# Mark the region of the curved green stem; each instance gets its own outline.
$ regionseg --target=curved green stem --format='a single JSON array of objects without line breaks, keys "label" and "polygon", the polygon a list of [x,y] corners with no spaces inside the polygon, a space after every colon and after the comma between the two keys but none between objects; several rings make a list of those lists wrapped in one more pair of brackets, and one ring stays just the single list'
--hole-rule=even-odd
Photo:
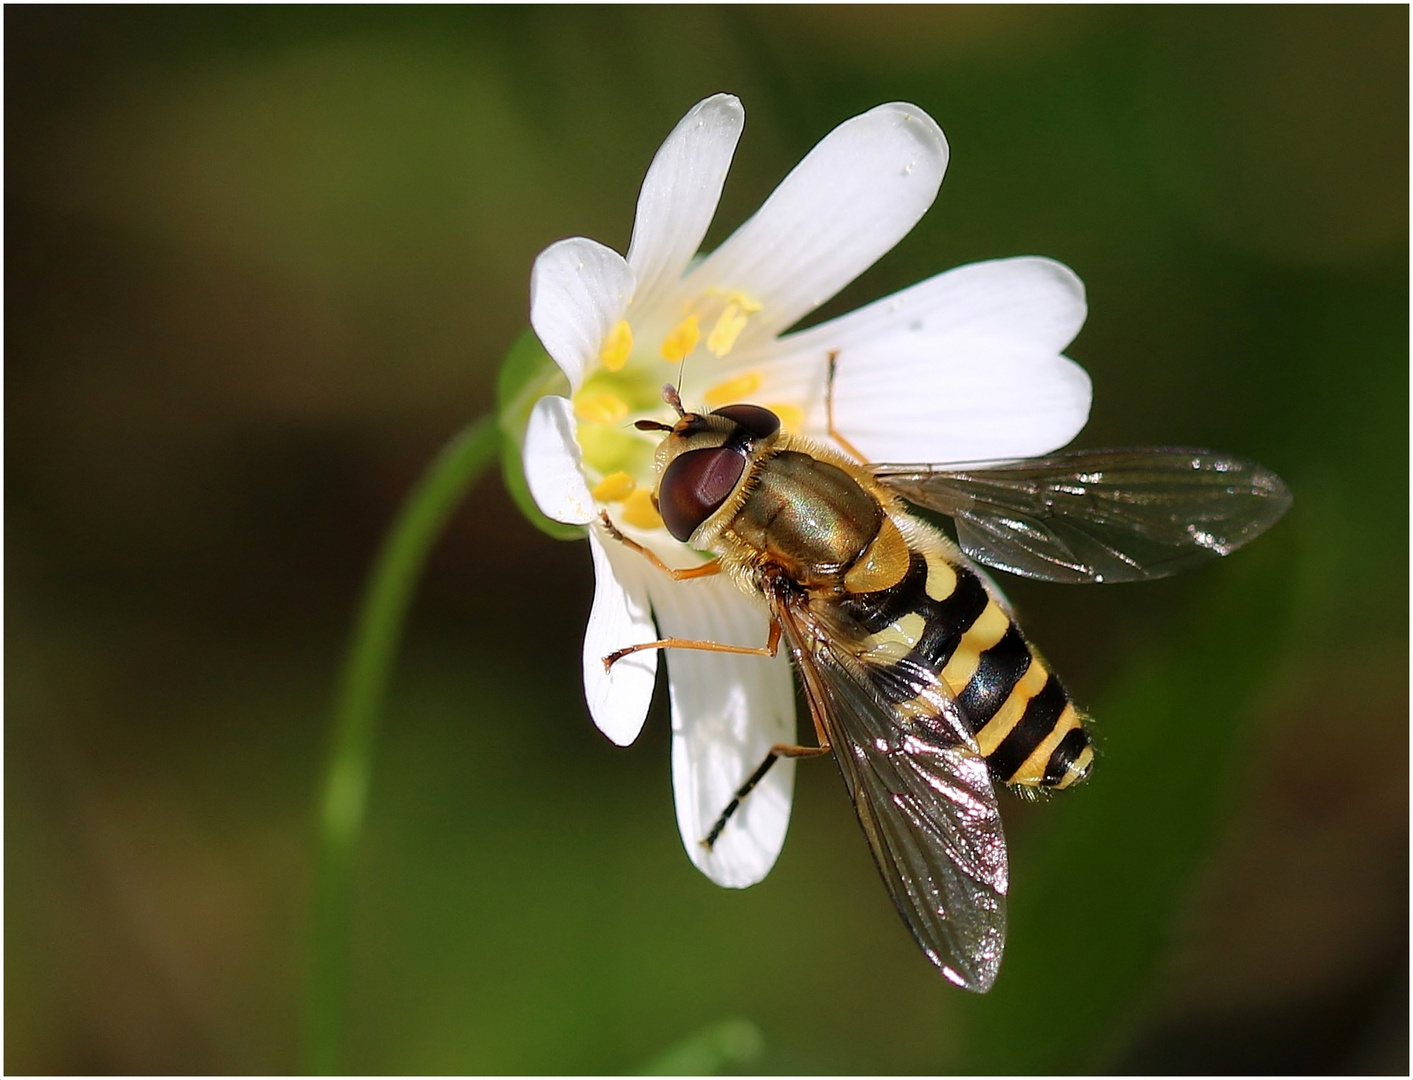
[{"label": "curved green stem", "polygon": [[493,417],[485,417],[466,427],[441,450],[406,499],[379,550],[365,588],[339,688],[332,737],[322,781],[318,815],[318,858],[312,926],[312,948],[304,1021],[303,1068],[310,1075],[337,1072],[344,1005],[349,881],[365,814],[373,748],[379,716],[411,597],[429,552],[452,511],[495,454],[501,439]]}]

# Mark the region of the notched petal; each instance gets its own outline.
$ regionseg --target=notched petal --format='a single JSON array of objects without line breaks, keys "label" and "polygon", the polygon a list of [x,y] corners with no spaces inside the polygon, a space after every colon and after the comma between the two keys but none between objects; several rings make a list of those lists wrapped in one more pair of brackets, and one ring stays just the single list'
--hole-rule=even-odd
[{"label": "notched petal", "polygon": [[634,290],[634,276],[623,256],[588,238],[577,237],[554,243],[537,257],[531,277],[531,323],[541,342],[571,383],[571,389],[576,392],[596,363],[604,341],[631,301]]},{"label": "notched petal", "polygon": [[853,353],[847,366],[841,357],[836,383],[836,422],[840,431],[873,462],[959,462],[1030,457],[1052,452],[1073,440],[1087,421],[1092,395],[1090,378],[1078,364],[1061,355],[1021,351],[999,344],[964,338],[930,340],[915,347],[881,342],[875,349]]},{"label": "notched petal", "polygon": [[1045,257],[1023,256],[978,262],[951,269],[852,312],[781,340],[783,350],[800,353],[816,350],[839,350],[842,364],[851,350],[903,338],[919,341],[925,338],[972,338],[1005,342],[1022,349],[1059,353],[1071,343],[1082,327],[1088,311],[1083,283],[1069,267]]},{"label": "notched petal", "polygon": [[[701,844],[741,784],[751,775],[774,743],[795,741],[794,694],[791,672],[784,650],[773,658],[673,649],[667,655],[673,734],[672,754],[674,797],[683,844],[694,864],[717,884],[740,889],[763,880],[779,855],[788,825],[795,761],[782,758],[745,800],[711,849]],[[649,580],[660,630],[667,636],[752,646],[765,644],[769,621],[763,604],[753,602],[726,579],[716,578],[678,583],[664,577]]]},{"label": "notched petal", "polygon": [[690,274],[684,290],[711,288],[738,290],[761,301],[764,306],[741,337],[742,347],[785,329],[847,285],[909,232],[934,200],[948,161],[947,143],[938,125],[917,106],[896,103],[878,107],[843,123],[821,141],[785,179],[758,212]]},{"label": "notched petal", "polygon": [[610,740],[623,747],[633,742],[643,727],[652,698],[658,662],[658,650],[642,650],[617,661],[610,670],[605,670],[603,659],[621,648],[657,640],[644,578],[648,565],[637,555],[603,533],[597,525],[588,532],[595,574],[595,595],[585,636],[583,660],[586,699],[593,721]]},{"label": "notched petal", "polygon": [[1068,443],[1087,422],[1092,392],[1088,374],[1059,351],[1079,332],[1087,312],[1083,283],[1067,266],[1041,257],[1022,257],[965,265],[838,318],[779,340],[761,367],[778,397],[809,402],[803,431],[818,438],[827,434],[823,402],[828,354],[836,354],[835,419],[843,435],[873,461],[945,462],[1016,458],[1048,453]]},{"label": "notched petal", "polygon": [[551,519],[573,525],[587,525],[597,517],[597,508],[583,475],[580,449],[575,436],[576,427],[572,403],[566,398],[551,395],[541,398],[532,409],[526,431],[522,454],[523,471],[528,488],[540,510]]},{"label": "notched petal", "polygon": [[713,217],[744,123],[744,110],[738,98],[728,94],[718,94],[697,104],[677,125],[656,154],[641,188],[627,260],[636,274],[638,303],[650,308],[659,290],[675,284],[700,246]]}]

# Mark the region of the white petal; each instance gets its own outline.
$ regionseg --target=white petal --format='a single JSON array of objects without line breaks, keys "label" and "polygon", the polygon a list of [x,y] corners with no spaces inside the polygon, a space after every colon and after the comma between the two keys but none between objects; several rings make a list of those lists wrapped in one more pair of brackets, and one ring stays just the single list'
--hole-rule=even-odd
[{"label": "white petal", "polygon": [[[913,342],[889,339],[852,351],[848,365],[841,358],[835,385],[835,419],[839,432],[870,460],[881,462],[958,462],[1029,457],[1049,453],[1072,440],[1087,422],[1092,387],[1086,371],[1065,356],[1033,351],[982,338],[940,336]],[[806,427],[821,433],[825,426],[823,405],[816,409]]]},{"label": "white petal", "polygon": [[642,557],[611,538],[601,537],[598,525],[588,532],[595,573],[595,595],[585,636],[583,661],[586,698],[594,722],[613,743],[624,747],[636,739],[646,719],[656,677],[658,650],[645,650],[620,659],[609,672],[604,671],[603,658],[618,649],[658,639],[649,607],[646,582],[648,573],[658,573]]},{"label": "white petal", "polygon": [[1083,326],[1087,312],[1084,284],[1068,266],[1047,258],[1025,256],[976,263],[957,267],[848,314],[784,339],[781,345],[794,351],[840,351],[840,365],[847,363],[849,350],[896,334],[970,336],[1003,340],[1041,351],[1061,353]]},{"label": "white petal", "polygon": [[[744,888],[761,880],[772,867],[784,842],[793,788],[794,760],[780,759],[740,807],[710,851],[700,844],[736,791],[761,762],[772,744],[795,742],[794,691],[784,648],[774,659],[677,649],[667,650],[673,733],[672,759],[675,804],[683,843],[694,864],[721,886]],[[658,623],[664,635],[759,647],[767,641],[768,619],[763,603],[754,603],[723,577],[676,583],[663,576],[649,582]]]},{"label": "white petal", "polygon": [[675,284],[700,246],[712,218],[744,124],[744,111],[737,97],[719,93],[697,104],[677,125],[656,154],[641,188],[627,260],[635,274],[638,288],[635,299],[640,306],[650,307],[658,290]]},{"label": "white petal", "polygon": [[765,379],[758,396],[763,400],[805,403],[804,433],[820,439],[828,437],[824,400],[828,354],[836,351],[835,416],[839,431],[872,461],[946,462],[1025,457],[1049,452],[1069,442],[1086,423],[1091,399],[1090,378],[1076,363],[1058,354],[1081,328],[1086,311],[1083,284],[1066,266],[1044,258],[1024,257],[962,266],[832,321],[788,337],[754,357],[741,357],[740,364],[754,363]]},{"label": "white petal", "polygon": [[834,295],[904,237],[932,203],[946,167],[948,152],[945,138],[936,123],[917,106],[895,103],[880,106],[837,127],[787,176],[758,212],[690,274],[684,293],[700,292],[710,287],[742,291],[765,305],[739,338],[739,347],[785,329]]},{"label": "white petal", "polygon": [[584,526],[594,520],[598,511],[582,472],[581,453],[575,434],[576,427],[572,403],[563,397],[548,395],[536,402],[529,418],[522,451],[522,465],[528,488],[538,507],[549,519]]},{"label": "white petal", "polygon": [[537,258],[531,274],[531,323],[542,344],[570,381],[572,390],[578,391],[588,371],[595,365],[607,333],[622,316],[634,293],[634,276],[623,256],[588,238],[577,237],[557,242],[544,250]]}]

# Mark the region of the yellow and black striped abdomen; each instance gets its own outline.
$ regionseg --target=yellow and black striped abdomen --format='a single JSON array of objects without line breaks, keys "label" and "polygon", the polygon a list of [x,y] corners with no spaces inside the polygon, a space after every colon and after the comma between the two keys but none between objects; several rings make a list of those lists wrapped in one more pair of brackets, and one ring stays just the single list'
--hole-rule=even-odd
[{"label": "yellow and black striped abdomen", "polygon": [[916,665],[939,674],[963,711],[996,782],[1022,786],[1067,787],[1085,778],[1093,760],[1093,750],[1080,718],[1058,678],[1035,655],[1012,620],[993,599],[976,573],[937,554],[914,552],[905,577],[887,589],[849,596],[837,602],[841,610],[859,626],[859,651],[884,696],[902,706],[910,696],[907,678],[890,677],[890,672]]}]

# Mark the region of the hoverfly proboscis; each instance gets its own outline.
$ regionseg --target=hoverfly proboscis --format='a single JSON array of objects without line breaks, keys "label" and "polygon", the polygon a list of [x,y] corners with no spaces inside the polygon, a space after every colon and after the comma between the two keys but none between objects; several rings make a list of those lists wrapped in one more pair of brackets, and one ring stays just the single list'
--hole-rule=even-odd
[{"label": "hoverfly proboscis", "polygon": [[[1027,577],[1070,584],[1149,580],[1228,554],[1269,528],[1288,508],[1292,497],[1278,475],[1250,461],[1201,449],[1078,450],[1004,464],[869,464],[833,426],[832,393],[835,357],[831,355],[825,401],[829,435],[844,451],[783,432],[776,414],[742,402],[699,413],[685,411],[674,386],[662,390],[677,422],[638,421],[639,429],[665,432],[657,452],[654,503],[673,537],[715,557],[698,567],[674,571],[603,518],[610,533],[678,581],[721,573],[768,606],[771,632],[765,645],[667,639],[627,647],[604,658],[605,667],[641,649],[678,648],[774,656],[783,638],[797,671],[815,728],[816,746],[777,744],[741,785],[701,843],[712,847],[751,791],[779,758],[834,754],[879,871],[901,916],[928,959],[961,988],[985,993],[996,979],[1005,940],[1008,860],[996,790],[1062,789],[1086,779],[1095,755],[1083,719],[1060,682],[1021,634],[1002,595],[973,561]],[[904,500],[952,518],[958,542],[907,510]]]}]

